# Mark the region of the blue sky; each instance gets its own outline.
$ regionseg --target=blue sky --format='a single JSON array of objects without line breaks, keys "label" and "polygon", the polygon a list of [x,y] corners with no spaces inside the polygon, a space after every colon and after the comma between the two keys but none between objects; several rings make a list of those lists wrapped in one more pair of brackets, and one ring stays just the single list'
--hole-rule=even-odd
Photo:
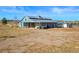
[{"label": "blue sky", "polygon": [[44,17],[48,17],[53,19],[54,20],[79,20],[79,6],[0,6],[0,18],[1,20],[4,16],[5,17],[9,19],[15,19],[16,18],[20,20],[25,16],[39,16],[40,15]]}]

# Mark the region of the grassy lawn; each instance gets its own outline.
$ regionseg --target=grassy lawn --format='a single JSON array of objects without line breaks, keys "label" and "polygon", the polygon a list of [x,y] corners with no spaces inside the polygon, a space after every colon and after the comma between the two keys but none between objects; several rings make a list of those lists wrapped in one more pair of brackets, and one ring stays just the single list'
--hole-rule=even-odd
[{"label": "grassy lawn", "polygon": [[6,25],[0,25],[0,52],[79,52],[79,28],[58,28],[44,29],[22,29],[15,27],[10,27]]}]

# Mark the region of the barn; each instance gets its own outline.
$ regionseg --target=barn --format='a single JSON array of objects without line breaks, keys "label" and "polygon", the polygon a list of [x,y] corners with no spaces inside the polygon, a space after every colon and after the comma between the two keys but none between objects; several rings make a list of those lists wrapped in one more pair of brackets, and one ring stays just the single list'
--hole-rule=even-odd
[{"label": "barn", "polygon": [[23,17],[23,18],[19,23],[19,27],[22,28],[56,28],[57,26],[57,21],[53,20],[49,18],[47,18],[40,16],[34,17],[36,16],[27,16]]}]

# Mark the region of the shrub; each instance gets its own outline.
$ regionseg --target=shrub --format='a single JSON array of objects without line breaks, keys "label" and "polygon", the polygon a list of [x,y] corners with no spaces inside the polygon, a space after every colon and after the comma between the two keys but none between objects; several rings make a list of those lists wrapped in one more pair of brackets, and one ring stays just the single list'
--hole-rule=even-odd
[{"label": "shrub", "polygon": [[5,18],[2,19],[2,24],[7,24],[7,19]]}]

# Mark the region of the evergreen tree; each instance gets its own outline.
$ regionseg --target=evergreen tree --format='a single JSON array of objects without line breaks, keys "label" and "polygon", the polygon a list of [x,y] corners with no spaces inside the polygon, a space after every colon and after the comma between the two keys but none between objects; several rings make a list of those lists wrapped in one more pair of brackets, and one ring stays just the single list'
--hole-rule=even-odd
[{"label": "evergreen tree", "polygon": [[2,24],[7,24],[7,19],[4,17],[2,20]]}]

